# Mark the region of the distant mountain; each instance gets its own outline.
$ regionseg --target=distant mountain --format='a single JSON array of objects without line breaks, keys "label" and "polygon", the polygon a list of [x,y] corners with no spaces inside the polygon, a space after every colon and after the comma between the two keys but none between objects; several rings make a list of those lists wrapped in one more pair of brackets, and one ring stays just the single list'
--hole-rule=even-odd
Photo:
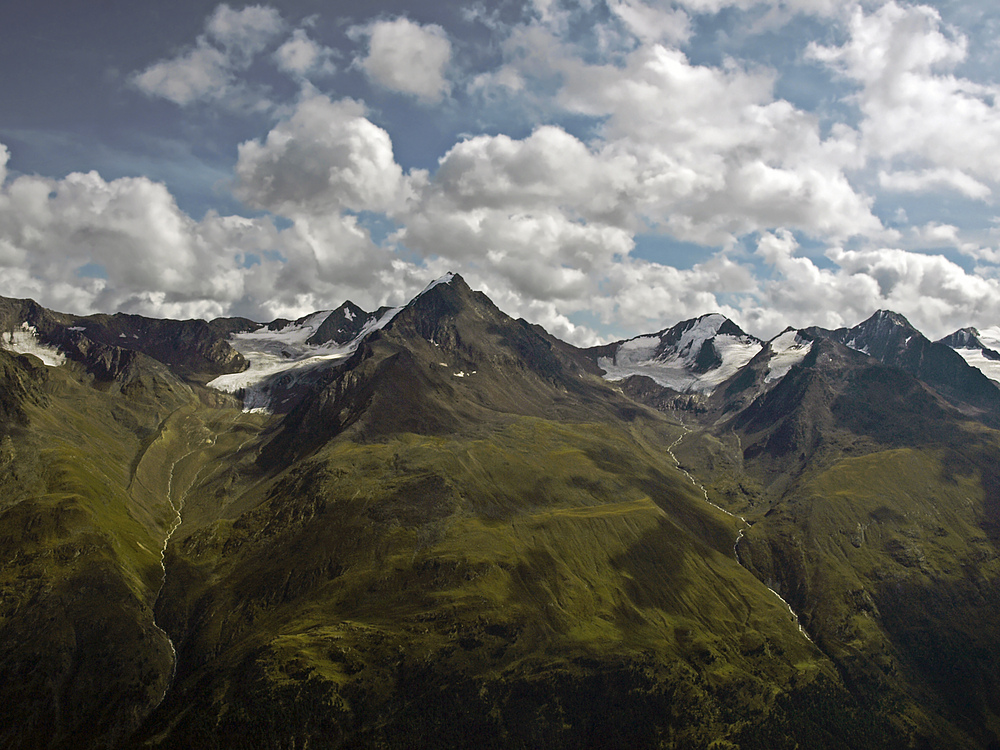
[{"label": "distant mountain", "polygon": [[972,327],[961,329],[946,337],[940,339],[938,343],[944,344],[956,350],[959,355],[969,364],[977,368],[993,381],[1000,384],[1000,327],[993,327],[980,331]]},{"label": "distant mountain", "polygon": [[998,389],[951,348],[987,359],[991,332],[964,331],[932,344],[900,316],[883,311],[850,330],[788,329],[764,343],[716,313],[604,348],[579,349],[506,314],[457,275],[446,274],[402,306],[367,312],[350,302],[294,320],[159,321],[127,315],[81,317],[49,311],[29,300],[0,300],[0,609],[0,747],[25,748],[693,747],[996,747],[1000,680],[1000,409],[991,394]]},{"label": "distant mountain", "polygon": [[683,393],[689,392],[702,393],[709,392],[748,362],[762,348],[762,342],[742,331],[736,324],[719,314],[709,314],[696,319],[687,320],[661,332],[586,350],[598,366],[604,370],[609,380],[619,380],[638,375],[648,377],[661,386]]},{"label": "distant mountain", "polygon": [[960,403],[993,413],[1000,409],[1000,390],[980,370],[971,366],[948,345],[930,341],[899,314],[888,311],[878,311],[872,317],[850,329],[844,328],[831,331],[819,328],[804,329],[805,334],[829,338],[870,356],[885,364],[900,368],[933,387],[955,403]]}]

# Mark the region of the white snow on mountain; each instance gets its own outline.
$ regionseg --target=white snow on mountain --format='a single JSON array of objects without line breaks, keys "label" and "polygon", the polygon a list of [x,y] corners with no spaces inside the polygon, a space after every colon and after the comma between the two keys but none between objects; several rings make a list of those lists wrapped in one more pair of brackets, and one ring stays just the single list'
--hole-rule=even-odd
[{"label": "white snow on mountain", "polygon": [[39,340],[36,328],[24,321],[18,330],[0,333],[0,347],[21,354],[30,354],[40,359],[45,365],[55,367],[63,365],[66,360],[65,356],[55,347],[44,344]]},{"label": "white snow on mountain", "polygon": [[[988,358],[981,348],[959,348],[954,350],[970,365],[978,368],[989,378],[1000,384],[1000,360]],[[977,338],[984,347],[1000,354],[1000,325],[988,328],[979,330]]]},{"label": "white snow on mountain", "polygon": [[438,285],[450,283],[456,274],[450,272],[428,284],[417,296],[418,298]]},{"label": "white snow on mountain", "polygon": [[[717,333],[727,319],[720,314],[710,314],[698,319],[680,338],[676,344],[664,349],[657,357],[656,353],[662,342],[661,335],[643,336],[622,343],[613,357],[599,358],[598,365],[606,371],[605,379],[612,381],[621,380],[633,375],[645,375],[659,384],[681,392],[708,393],[734,374],[761,350],[761,344],[752,338]],[[709,340],[722,361],[720,365],[703,373],[695,372],[694,366],[701,349]]]},{"label": "white snow on mountain", "polygon": [[379,317],[371,316],[357,337],[344,345],[332,341],[321,345],[311,345],[306,342],[332,313],[328,310],[315,313],[299,323],[292,323],[278,330],[272,330],[263,325],[254,331],[232,334],[228,343],[248,360],[250,366],[246,371],[219,376],[208,383],[210,387],[229,393],[243,392],[244,409],[250,411],[267,411],[270,403],[268,381],[283,373],[298,377],[318,366],[348,358],[368,334],[385,326],[403,308],[392,308]]},{"label": "white snow on mountain", "polygon": [[[228,393],[243,391],[244,409],[250,411],[269,411],[271,396],[269,382],[284,374],[296,379],[318,366],[346,359],[356,351],[361,341],[371,333],[384,327],[402,310],[402,306],[389,309],[379,317],[371,315],[357,336],[347,344],[338,344],[332,341],[321,345],[313,345],[306,343],[333,312],[328,310],[315,313],[300,322],[290,324],[278,330],[272,330],[263,325],[254,331],[232,334],[228,343],[248,360],[250,367],[243,372],[222,375],[209,382],[209,386]],[[420,296],[441,284],[450,283],[456,275],[449,273],[429,283],[416,297]],[[343,316],[353,321],[355,314],[345,307]]]},{"label": "white snow on mountain", "polygon": [[796,331],[792,330],[783,333],[773,339],[769,342],[771,357],[768,363],[768,371],[764,382],[772,382],[784,377],[793,366],[800,363],[811,350],[813,342],[800,337]]}]

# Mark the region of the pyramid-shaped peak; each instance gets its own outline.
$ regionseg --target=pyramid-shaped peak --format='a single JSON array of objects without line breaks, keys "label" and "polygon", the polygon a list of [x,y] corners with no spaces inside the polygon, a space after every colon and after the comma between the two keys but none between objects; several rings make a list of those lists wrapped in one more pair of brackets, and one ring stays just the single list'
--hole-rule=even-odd
[{"label": "pyramid-shaped peak", "polygon": [[938,342],[955,349],[979,349],[984,348],[984,344],[980,339],[980,331],[973,327],[966,327],[958,330],[949,335],[942,338]]},{"label": "pyramid-shaped peak", "polygon": [[904,316],[891,310],[878,310],[867,320],[859,325],[874,324],[881,326],[890,325],[903,326],[909,328],[914,328]]}]

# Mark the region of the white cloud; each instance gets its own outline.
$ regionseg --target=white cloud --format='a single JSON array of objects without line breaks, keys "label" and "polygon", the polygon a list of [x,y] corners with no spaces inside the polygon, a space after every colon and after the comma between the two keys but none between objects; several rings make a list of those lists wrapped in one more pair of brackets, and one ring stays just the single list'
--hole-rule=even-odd
[{"label": "white cloud", "polygon": [[958,169],[937,168],[918,170],[904,170],[891,172],[880,170],[878,176],[880,186],[888,191],[921,193],[947,189],[954,190],[970,198],[983,200],[990,197],[992,191],[988,186]]},{"label": "white cloud", "polygon": [[901,5],[894,1],[886,3],[870,14],[858,6],[850,19],[850,37],[842,46],[830,47],[812,44],[808,54],[862,87],[858,99],[864,118],[862,125],[866,148],[884,160],[899,160],[905,165],[899,177],[888,172],[884,183],[891,189],[921,189],[930,184],[945,184],[974,198],[985,198],[986,184],[995,184],[1000,164],[1000,86],[980,83],[950,73],[969,54],[967,37],[944,24],[938,11],[927,5]]},{"label": "white cloud", "polygon": [[687,41],[691,33],[691,26],[689,17],[683,10],[675,8],[666,9],[652,6],[638,0],[608,0],[608,7],[625,25],[630,32],[642,41],[659,41],[664,40],[676,43]]},{"label": "white cloud", "polygon": [[438,25],[420,25],[402,16],[393,20],[377,21],[365,27],[355,29],[356,33],[369,37],[368,55],[359,60],[360,67],[376,82],[388,89],[417,97],[421,101],[429,103],[437,102],[449,94],[451,87],[444,74],[451,59],[451,44],[444,30]]},{"label": "white cloud", "polygon": [[[823,137],[818,118],[773,96],[774,72],[744,68],[732,63],[721,69],[692,64],[681,51],[649,43],[628,54],[621,64],[588,64],[548,32],[533,26],[514,32],[508,44],[508,64],[516,66],[523,78],[547,81],[556,75],[561,83],[556,99],[564,110],[603,120],[602,138],[589,146],[601,158],[601,167],[619,173],[621,165],[631,161],[630,174],[620,177],[621,191],[603,191],[606,200],[619,201],[636,217],[682,240],[711,245],[733,244],[739,235],[776,227],[792,227],[818,237],[843,238],[855,235],[879,235],[884,229],[871,210],[872,199],[855,190],[845,172],[865,164],[856,131],[838,123]],[[557,183],[566,179],[549,175]]]},{"label": "white cloud", "polygon": [[182,106],[207,98],[219,98],[228,92],[234,79],[229,60],[223,52],[207,44],[200,44],[176,58],[157,62],[132,78],[134,84],[147,95],[162,97]]},{"label": "white cloud", "polygon": [[318,43],[309,38],[304,29],[295,30],[290,38],[276,50],[274,57],[280,70],[298,76],[304,76],[309,73],[331,74],[336,70],[331,60],[333,50]]},{"label": "white cloud", "polygon": [[[142,177],[104,181],[96,172],[71,174],[59,181],[30,175],[18,177],[0,189],[0,264],[5,265],[3,294],[16,293],[17,286],[26,279],[9,276],[15,268],[43,291],[41,298],[47,302],[72,301],[76,312],[123,309],[150,314],[218,315],[239,294],[240,276],[236,255],[267,246],[276,236],[270,223],[209,214],[197,223],[181,212],[165,186]],[[80,277],[80,268],[97,264],[105,270],[107,278]]]},{"label": "white cloud", "polygon": [[762,283],[760,291],[746,300],[741,315],[752,330],[766,336],[774,335],[787,325],[797,326],[818,325],[830,328],[855,325],[878,309],[891,309],[904,315],[929,338],[935,339],[976,321],[996,320],[1000,315],[1000,281],[971,274],[945,257],[891,248],[857,250],[831,249],[827,254],[835,268],[820,268],[807,257],[796,257],[797,245],[790,232],[778,232],[761,235],[756,254],[772,268],[773,276]]},{"label": "white cloud", "polygon": [[254,5],[235,11],[226,4],[220,4],[206,23],[206,32],[224,47],[234,64],[245,65],[268,45],[270,41],[284,30],[284,24],[278,11],[270,6]]},{"label": "white cloud", "polygon": [[269,42],[283,30],[284,24],[276,9],[264,6],[250,6],[236,12],[227,5],[219,5],[206,23],[206,34],[200,36],[192,47],[172,58],[158,61],[131,77],[132,84],[148,95],[165,98],[181,106],[186,106],[198,101],[231,99],[236,103],[244,105],[247,97],[243,86],[237,83],[235,73],[248,68],[254,56],[265,48]]},{"label": "white cloud", "polygon": [[0,186],[0,296],[32,297],[48,307],[79,313],[123,311],[161,317],[188,318],[239,314],[266,321],[279,316],[292,317],[334,306],[349,298],[372,309],[389,301],[400,302],[426,285],[427,270],[395,259],[390,250],[377,247],[353,216],[336,213],[296,216],[291,226],[279,232],[270,219],[220,215],[210,211],[198,222],[185,215],[165,186],[141,176],[107,181],[95,172],[70,174],[60,180],[22,175]]},{"label": "white cloud", "polygon": [[364,105],[349,99],[334,102],[324,95],[310,94],[301,99],[290,117],[278,123],[263,141],[251,140],[240,145],[236,173],[235,194],[250,205],[288,216],[321,215],[342,211],[389,211],[405,199],[408,187],[401,168],[395,161],[390,136],[366,118]]},{"label": "white cloud", "polygon": [[0,143],[0,187],[2,187],[6,179],[7,171],[7,165],[10,155],[9,151],[4,144]]}]

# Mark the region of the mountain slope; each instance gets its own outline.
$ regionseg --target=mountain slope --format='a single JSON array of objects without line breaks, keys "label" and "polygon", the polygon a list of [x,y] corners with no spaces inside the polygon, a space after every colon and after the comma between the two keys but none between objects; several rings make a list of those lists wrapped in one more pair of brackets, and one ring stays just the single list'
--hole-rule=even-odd
[{"label": "mountain slope", "polygon": [[[600,361],[623,362],[620,345],[581,351],[502,311],[450,273],[403,306],[368,314],[352,305],[266,326],[234,318],[200,326],[111,316],[96,322],[11,302],[6,341],[44,357],[0,351],[0,556],[0,693],[10,719],[0,720],[0,744],[12,747],[769,747],[988,747],[995,737],[998,623],[995,613],[1000,536],[999,434],[955,408],[956,395],[817,333],[791,330],[760,343],[717,315],[685,322],[652,337],[639,365],[696,381],[686,394],[641,375],[610,383]],[[225,383],[259,374],[273,364],[262,412],[202,382]]]},{"label": "mountain slope", "polygon": [[[737,398],[749,387],[735,378],[713,396],[716,411],[704,420],[713,426],[674,449],[687,470],[705,477],[710,498],[752,523],[739,543],[740,560],[787,598],[818,645],[835,662],[852,690],[873,700],[895,702],[899,716],[938,735],[937,743],[959,746],[989,744],[997,728],[992,718],[1000,708],[989,686],[997,680],[999,625],[995,612],[1000,560],[997,533],[997,461],[1000,457],[1000,433],[973,422],[926,385],[904,372],[827,339],[817,339],[806,357],[773,386],[743,405]],[[726,396],[737,399],[738,408],[727,410]]]},{"label": "mountain slope", "polygon": [[1000,327],[993,327],[980,331],[974,328],[963,328],[937,342],[953,348],[968,364],[975,367],[996,383],[1000,384]]},{"label": "mountain slope", "polygon": [[[168,581],[160,607],[167,629],[181,645],[177,681],[147,730],[164,747],[187,747],[212,726],[235,747],[271,732],[313,744],[327,737],[331,746],[464,746],[490,735],[498,746],[651,746],[666,733],[696,747],[723,736],[796,732],[812,737],[820,723],[835,748],[872,723],[774,594],[740,565],[733,552],[740,522],[712,507],[688,477],[676,470],[669,449],[680,433],[677,426],[623,398],[527,324],[509,319],[456,276],[427,290],[371,335],[287,415],[261,451],[262,481],[246,485],[247,468],[191,493],[223,508],[221,519],[201,527],[182,525],[168,556]],[[734,690],[756,718],[751,731],[728,712]],[[873,735],[882,741],[904,730],[887,724]],[[827,706],[828,716],[808,712],[812,701]],[[783,686],[788,701],[774,701],[774,686]]]},{"label": "mountain slope", "polygon": [[588,353],[605,372],[609,380],[620,380],[633,376],[646,376],[662,386],[680,392],[708,393],[731,376],[751,359],[761,348],[762,342],[744,332],[731,321],[718,314],[709,314],[696,319],[685,321],[658,333],[590,349]]},{"label": "mountain slope", "polygon": [[805,333],[832,339],[871,356],[885,364],[899,368],[927,383],[954,402],[965,404],[995,414],[1000,412],[1000,389],[976,368],[970,366],[950,346],[929,341],[901,315],[888,311],[878,311],[872,317],[852,328],[829,331],[818,328],[806,329]]}]

